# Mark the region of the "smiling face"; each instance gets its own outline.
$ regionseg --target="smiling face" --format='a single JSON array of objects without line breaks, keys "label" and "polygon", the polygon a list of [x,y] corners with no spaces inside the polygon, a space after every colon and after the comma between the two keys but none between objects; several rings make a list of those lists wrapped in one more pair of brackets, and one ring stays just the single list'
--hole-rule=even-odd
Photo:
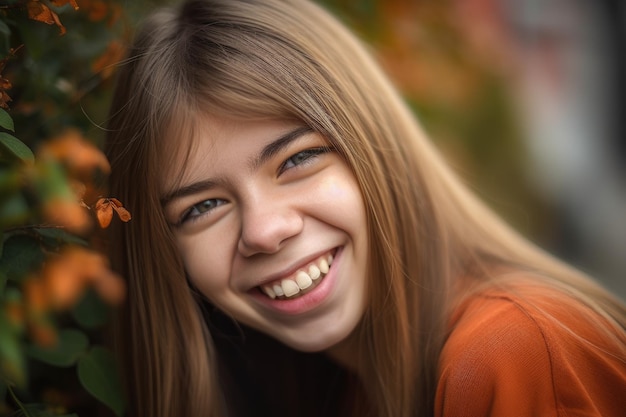
[{"label": "smiling face", "polygon": [[355,178],[348,166],[323,137],[308,128],[284,122],[255,122],[208,117],[200,123],[193,140],[193,150],[185,161],[178,164],[183,173],[180,182],[165,185],[165,211],[172,228],[190,280],[213,304],[238,321],[267,334],[298,350],[319,351],[330,348],[342,341],[354,330],[366,308],[367,229],[364,203]]}]

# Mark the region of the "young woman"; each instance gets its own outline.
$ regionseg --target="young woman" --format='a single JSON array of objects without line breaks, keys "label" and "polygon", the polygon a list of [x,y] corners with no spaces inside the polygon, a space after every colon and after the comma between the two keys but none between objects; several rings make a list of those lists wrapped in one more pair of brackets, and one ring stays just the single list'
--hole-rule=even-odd
[{"label": "young woman", "polygon": [[133,221],[114,228],[112,263],[128,279],[129,295],[119,321],[119,352],[130,404],[129,415],[138,416],[540,416],[624,416],[626,396],[626,308],[589,279],[534,247],[505,225],[461,184],[432,146],[401,99],[362,46],[346,29],[319,7],[303,0],[192,0],[150,16],[138,32],[128,60],[123,63],[111,113],[107,150],[112,165],[111,192],[133,212]]}]

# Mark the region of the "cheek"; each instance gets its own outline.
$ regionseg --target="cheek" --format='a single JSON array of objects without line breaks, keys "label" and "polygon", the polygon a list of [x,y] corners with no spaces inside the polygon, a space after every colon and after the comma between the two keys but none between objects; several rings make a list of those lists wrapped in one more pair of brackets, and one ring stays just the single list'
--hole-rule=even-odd
[{"label": "cheek", "polygon": [[333,176],[335,177],[327,178],[320,186],[320,192],[330,198],[334,200],[338,199],[340,200],[344,199],[349,198],[353,191],[348,181],[343,180],[338,176]]},{"label": "cheek", "polygon": [[179,241],[178,248],[183,260],[186,272],[192,284],[204,295],[210,300],[214,300],[224,289],[228,287],[228,280],[230,265],[225,250],[224,245],[215,245],[208,244],[203,236],[199,235],[192,238]]},{"label": "cheek", "polygon": [[329,215],[337,215],[339,221],[347,226],[352,225],[362,230],[365,228],[365,209],[363,197],[357,184],[353,176],[350,172],[341,172],[327,178],[320,184],[318,193],[319,201],[323,203],[328,209]]}]

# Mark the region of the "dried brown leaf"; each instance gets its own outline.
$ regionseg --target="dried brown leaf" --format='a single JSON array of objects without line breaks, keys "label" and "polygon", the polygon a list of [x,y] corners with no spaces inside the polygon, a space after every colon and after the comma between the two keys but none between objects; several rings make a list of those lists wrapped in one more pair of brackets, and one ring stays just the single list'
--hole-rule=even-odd
[{"label": "dried brown leaf", "polygon": [[107,228],[110,224],[112,220],[113,214],[113,209],[109,199],[102,198],[97,201],[95,208],[96,213],[99,224],[101,228]]},{"label": "dried brown leaf", "polygon": [[57,14],[53,11],[47,6],[38,0],[30,0],[26,5],[28,16],[30,19],[44,23],[50,25],[55,25],[59,28],[61,36],[66,33],[66,28],[62,24]]}]

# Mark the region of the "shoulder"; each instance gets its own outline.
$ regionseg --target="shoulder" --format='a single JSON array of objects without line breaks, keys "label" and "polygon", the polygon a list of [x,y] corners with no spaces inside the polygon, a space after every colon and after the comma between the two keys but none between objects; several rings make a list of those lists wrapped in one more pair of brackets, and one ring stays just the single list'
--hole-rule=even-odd
[{"label": "shoulder", "polygon": [[509,290],[489,290],[472,296],[461,305],[454,316],[449,337],[444,347],[440,360],[440,377],[437,393],[437,414],[441,416],[498,416],[502,415],[529,416],[618,416],[626,407],[626,365],[623,348],[619,353],[608,354],[604,346],[611,345],[596,328],[600,318],[580,303],[557,291],[520,286]]}]

